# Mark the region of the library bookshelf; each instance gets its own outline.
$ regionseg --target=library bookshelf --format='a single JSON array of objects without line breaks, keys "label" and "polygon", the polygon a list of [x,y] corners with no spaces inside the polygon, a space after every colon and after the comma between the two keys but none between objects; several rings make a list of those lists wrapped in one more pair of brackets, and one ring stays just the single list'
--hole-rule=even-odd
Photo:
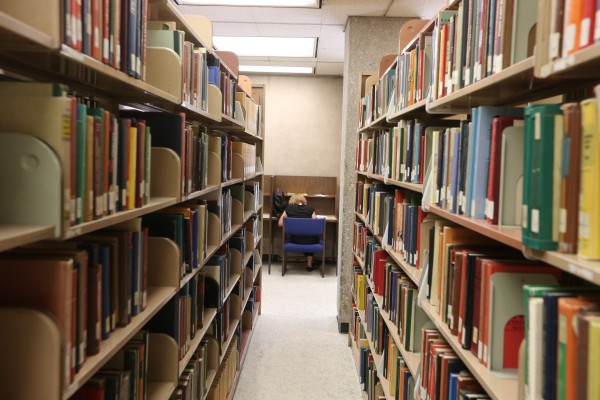
[{"label": "library bookshelf", "polygon": [[[2,290],[0,320],[13,328],[2,333],[0,397],[16,399],[40,398],[57,399],[83,398],[106,383],[105,391],[115,382],[145,389],[145,398],[165,400],[185,395],[188,385],[201,388],[199,398],[231,398],[260,313],[260,294],[262,283],[262,163],[264,136],[263,98],[253,91],[251,79],[238,73],[237,55],[216,52],[212,45],[212,24],[207,18],[182,15],[172,0],[122,0],[123,10],[109,9],[109,2],[101,2],[103,10],[72,9],[73,2],[31,0],[0,5],[0,67],[2,77],[0,99],[7,114],[11,98],[31,102],[32,109],[13,112],[0,123],[2,199],[3,207],[0,217],[0,263],[7,272],[5,285],[18,285],[8,265],[63,257],[71,272],[63,276],[69,297],[51,295],[47,301],[62,304],[54,308],[27,298],[25,292]],[[199,286],[215,259],[225,254],[232,260],[216,286],[222,297]],[[174,37],[180,37],[187,52],[149,41],[148,32],[159,26]],[[179,145],[161,141],[160,123],[174,116],[184,123],[169,126],[171,136],[181,135]],[[175,213],[191,215],[186,228],[163,219],[152,229],[147,220]],[[139,377],[118,363],[126,352],[144,367],[136,367]],[[115,142],[128,152],[122,167],[125,181],[116,176],[118,155]],[[94,38],[81,31],[81,18],[89,18],[100,33]],[[138,9],[126,27],[115,23],[131,5]],[[126,121],[129,135],[138,134],[135,148],[132,135],[119,139],[120,121]],[[69,104],[70,113],[61,116],[49,104]],[[77,119],[83,111],[101,110],[100,116]],[[58,319],[52,314],[62,307],[71,318]],[[37,117],[44,130],[26,121]],[[219,74],[208,79],[209,66]],[[51,92],[35,95],[33,87]],[[34,379],[41,384],[27,385],[27,379]],[[74,161],[88,157],[88,165]],[[133,241],[117,242],[119,236]],[[80,204],[77,189],[84,193]]]},{"label": "library bookshelf", "polygon": [[[439,335],[489,397],[494,399],[523,398],[523,390],[534,390],[522,381],[527,372],[522,358],[517,368],[507,373],[487,367],[481,357],[461,343],[446,315],[452,312],[446,303],[440,304],[444,291],[434,286],[437,274],[450,274],[453,267],[431,271],[433,259],[429,255],[438,251],[427,237],[419,234],[417,263],[411,261],[405,226],[399,247],[395,240],[395,218],[388,219],[384,191],[398,204],[397,191],[404,190],[401,202],[407,198],[423,208],[425,214],[416,227],[434,231],[435,224],[476,234],[508,251],[516,250],[530,262],[541,262],[563,272],[570,279],[577,277],[588,285],[600,285],[600,263],[572,253],[535,249],[528,245],[521,224],[493,224],[485,219],[466,216],[466,212],[454,210],[446,202],[454,202],[447,193],[435,195],[436,183],[427,182],[433,172],[428,166],[426,126],[438,126],[437,130],[443,131],[462,120],[472,122],[474,110],[480,107],[522,107],[529,104],[576,103],[594,96],[593,89],[599,80],[600,45],[593,42],[568,54],[548,55],[554,50],[549,40],[556,27],[549,22],[556,11],[551,0],[522,3],[518,7],[533,7],[533,12],[525,13],[519,8],[521,17],[515,17],[519,27],[537,25],[537,35],[530,37],[528,48],[513,49],[505,65],[494,64],[498,53],[491,53],[480,77],[471,65],[472,78],[466,78],[465,71],[470,66],[450,57],[460,54],[464,32],[446,31],[471,24],[464,8],[478,2],[456,0],[450,2],[429,21],[419,21],[417,25],[407,25],[408,38],[401,30],[399,51],[396,57],[382,56],[379,71],[366,71],[358,78],[360,102],[356,169],[357,185],[353,249],[355,268],[354,292],[355,324],[349,335],[360,374],[361,340],[364,335],[362,347],[369,348],[374,358],[381,355],[370,337],[373,321],[358,306],[368,293],[372,308],[391,332],[398,332],[390,308],[390,271],[401,276],[406,285],[417,288],[419,307],[428,319],[422,327],[439,330]],[[421,398],[431,395],[423,385],[422,353],[407,352],[399,335],[391,335],[415,381],[411,383]],[[415,154],[408,160],[405,151],[415,151],[414,145],[392,132],[412,129],[420,124],[424,130],[424,165],[420,167],[415,184]],[[384,251],[385,269],[377,271],[377,251]],[[377,279],[383,275],[383,293],[377,293]],[[403,393],[397,397],[384,389],[384,398],[403,399]],[[421,68],[431,68],[427,74],[415,66],[425,62]],[[450,45],[436,55],[437,46]],[[388,378],[379,380],[384,387],[390,382]],[[567,209],[568,214],[577,214],[579,209]],[[422,51],[431,64],[418,56]],[[374,369],[387,367],[374,362]],[[476,138],[470,136],[468,143],[472,146]],[[406,163],[412,163],[412,170],[406,170]],[[377,376],[384,377],[384,371],[377,370]],[[489,25],[468,28],[487,29]],[[521,297],[521,289],[513,294]],[[460,38],[460,44],[451,38]],[[446,275],[445,282],[453,278]]]}]

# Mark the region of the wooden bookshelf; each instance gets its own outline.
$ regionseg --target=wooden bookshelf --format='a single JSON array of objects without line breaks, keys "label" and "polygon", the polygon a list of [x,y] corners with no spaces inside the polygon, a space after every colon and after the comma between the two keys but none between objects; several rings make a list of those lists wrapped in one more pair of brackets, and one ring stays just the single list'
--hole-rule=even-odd
[{"label": "wooden bookshelf", "polygon": [[[63,43],[66,34],[63,2],[57,0],[28,0],[0,5],[0,74],[4,80],[35,80],[65,84],[72,93],[97,100],[99,105],[117,117],[121,105],[142,111],[185,113],[186,122],[205,126],[210,134],[216,132],[256,146],[256,156],[263,159],[264,128],[260,130],[261,136],[246,132],[239,118],[221,115],[222,92],[209,84],[207,102],[213,106],[209,112],[182,100],[181,59],[162,48],[146,47],[146,80],[137,79]],[[152,148],[151,160],[160,160],[160,165],[152,165],[150,202],[144,206],[104,216],[99,219],[72,226],[63,226],[66,213],[62,204],[54,209],[56,224],[21,222],[0,222],[0,252],[50,239],[71,239],[125,222],[191,200],[219,200],[222,187],[258,181],[261,192],[264,186],[262,169],[224,183],[220,183],[221,167],[209,163],[209,186],[181,197],[181,161],[175,152]],[[149,238],[147,308],[132,318],[128,325],[115,329],[101,344],[99,354],[87,357],[72,383],[57,395],[47,394],[49,400],[68,399],[115,355],[172,300],[179,290],[189,284],[195,275],[229,238],[233,236],[255,212],[245,212],[241,221],[232,222],[232,229],[207,246],[206,255],[197,268],[179,279],[179,262],[174,258],[178,251],[173,242],[163,238]],[[156,381],[146,381],[149,399],[170,399],[184,369],[217,315],[217,309],[205,309],[203,317],[204,326],[196,331],[183,358],[179,360],[176,340],[163,334],[157,339],[150,333],[150,343],[166,343],[164,352],[158,357],[150,356],[161,360],[159,367],[150,362],[148,367],[154,377],[165,375]],[[237,65],[231,66],[232,60],[238,60],[235,54],[218,54],[212,47],[212,23],[203,17],[183,17],[174,0],[148,0],[148,20],[174,21],[177,28],[185,32],[185,39],[206,49],[211,61],[219,63],[224,71],[237,79]],[[258,227],[252,250],[243,255],[244,266],[248,264],[255,248],[262,254],[262,227]],[[232,310],[231,326],[227,334],[227,343],[232,342],[240,313]],[[240,277],[239,272],[231,274],[231,284],[226,290],[226,298],[234,298],[233,290]],[[250,275],[252,281],[247,284],[262,286],[260,263]],[[215,363],[208,371],[207,388],[212,385],[219,363]],[[58,194],[64,188],[58,180],[55,185]],[[254,318],[258,317],[260,306],[257,302]],[[160,264],[160,272],[149,271],[157,268],[155,264]],[[230,302],[241,307],[240,300]],[[160,71],[158,78],[150,73]],[[265,121],[257,121],[262,128]],[[163,254],[152,254],[153,249]]]},{"label": "wooden bookshelf", "polygon": [[517,399],[518,386],[517,379],[506,378],[493,373],[488,369],[468,350],[463,349],[455,336],[451,335],[448,326],[440,321],[433,306],[426,302],[421,302],[420,306],[434,323],[436,327],[453,349],[459,356],[467,367],[476,378],[491,398],[496,400],[511,399]]}]

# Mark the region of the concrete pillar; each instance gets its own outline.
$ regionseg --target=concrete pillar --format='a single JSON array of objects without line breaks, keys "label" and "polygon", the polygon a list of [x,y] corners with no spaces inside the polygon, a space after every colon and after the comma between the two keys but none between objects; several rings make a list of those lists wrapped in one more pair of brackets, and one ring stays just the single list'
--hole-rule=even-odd
[{"label": "concrete pillar", "polygon": [[358,120],[359,90],[359,72],[364,71],[378,71],[380,58],[387,54],[398,54],[399,30],[407,18],[363,17],[350,17],[347,22],[345,34],[345,51],[343,87],[342,122],[342,145],[340,169],[340,188],[338,246],[338,327],[341,333],[348,330],[351,314],[353,274],[353,255],[352,246],[353,226],[355,219],[355,194],[356,174],[355,169]]}]

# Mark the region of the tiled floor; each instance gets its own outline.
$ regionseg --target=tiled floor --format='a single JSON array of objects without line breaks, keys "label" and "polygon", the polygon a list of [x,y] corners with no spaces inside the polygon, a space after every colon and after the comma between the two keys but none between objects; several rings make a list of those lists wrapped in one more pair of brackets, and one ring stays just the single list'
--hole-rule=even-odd
[{"label": "tiled floor", "polygon": [[362,396],[355,365],[346,334],[337,333],[337,279],[333,265],[326,266],[325,278],[320,277],[320,271],[307,272],[301,264],[289,265],[285,277],[281,277],[281,264],[274,264],[268,275],[266,262],[263,266],[262,313],[259,318],[241,373],[234,400],[306,400],[310,399],[361,400]]}]

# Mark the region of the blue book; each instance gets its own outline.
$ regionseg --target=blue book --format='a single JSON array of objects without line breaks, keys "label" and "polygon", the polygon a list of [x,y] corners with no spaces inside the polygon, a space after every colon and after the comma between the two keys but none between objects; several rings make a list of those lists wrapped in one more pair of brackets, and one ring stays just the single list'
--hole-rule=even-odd
[{"label": "blue book", "polygon": [[496,11],[496,6],[497,0],[490,0],[489,5],[489,22],[488,27],[487,52],[486,71],[484,71],[484,76],[488,76],[492,75],[493,71],[493,58],[495,50],[495,31]]},{"label": "blue book", "polygon": [[449,383],[448,394],[448,400],[457,400],[457,388],[458,378],[460,374],[458,373],[450,373]]},{"label": "blue book", "polygon": [[474,116],[473,123],[473,130],[474,144],[472,154],[472,162],[470,172],[472,176],[471,184],[469,194],[471,204],[469,216],[476,219],[485,219],[485,203],[487,196],[491,137],[492,123],[492,119],[497,116],[518,117],[523,118],[524,108],[482,106],[477,108],[477,112]]},{"label": "blue book", "polygon": [[477,146],[478,136],[475,132],[475,127],[478,122],[479,109],[473,107],[471,117],[471,126],[469,135],[471,140],[468,145],[467,166],[467,173],[465,187],[463,213],[466,216],[471,216],[471,212],[474,174],[475,152]]},{"label": "blue book", "polygon": [[220,70],[219,66],[208,66],[208,80],[209,84],[212,84],[218,87],[220,87]]}]

